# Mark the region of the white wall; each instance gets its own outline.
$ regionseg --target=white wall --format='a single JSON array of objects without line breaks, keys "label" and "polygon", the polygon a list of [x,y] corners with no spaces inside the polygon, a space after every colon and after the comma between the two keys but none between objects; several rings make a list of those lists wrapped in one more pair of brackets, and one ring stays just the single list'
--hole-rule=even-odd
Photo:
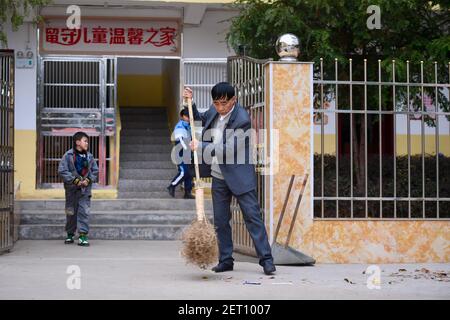
[{"label": "white wall", "polygon": [[230,25],[230,21],[222,22],[238,14],[238,11],[211,11],[207,10],[200,25],[201,26],[184,26],[183,33],[183,58],[226,58],[227,56],[234,55],[234,51],[232,49],[228,49],[225,40],[226,33]]},{"label": "white wall", "polygon": [[25,52],[28,39],[28,29],[29,31],[29,46],[34,55],[34,67],[30,69],[19,69],[15,68],[15,128],[21,130],[36,130],[36,109],[37,111],[36,88],[37,53],[36,48],[36,30],[28,21],[15,32],[13,32],[11,26],[7,25],[5,29],[8,37],[8,48],[16,51],[20,50]]},{"label": "white wall", "polygon": [[[398,114],[396,117],[396,134],[407,134],[407,116]],[[450,123],[445,116],[441,115],[439,117],[439,135],[448,135],[450,132]],[[335,134],[335,113],[325,113],[328,117],[328,123],[324,127],[324,134]],[[421,120],[414,120],[410,119],[410,134],[417,135],[421,134]],[[424,131],[426,135],[436,135],[436,126],[430,126],[425,123],[424,126]],[[314,134],[321,134],[321,127],[319,123],[318,125],[314,125]],[[329,110],[335,110],[335,102],[331,100]]]},{"label": "white wall", "polygon": [[[8,48],[17,51],[26,49],[28,35],[28,28],[30,29],[29,40],[29,46],[34,53],[35,61],[34,67],[30,69],[16,69],[15,82],[15,106],[16,110],[15,127],[20,130],[36,130],[37,97],[36,93],[37,79],[37,49],[36,45],[37,35],[36,28],[27,22],[16,32],[12,31],[10,25],[5,27],[9,43]],[[184,26],[183,58],[224,58],[235,53],[228,49],[224,39],[229,26],[229,22],[220,22],[228,19],[237,14],[237,11],[224,11],[206,10],[203,20],[199,26]],[[119,64],[119,74],[161,74],[163,68],[160,60],[144,59],[124,59]],[[170,10],[166,9],[158,10],[151,9],[147,10],[106,10],[89,10],[99,15],[133,15],[143,14],[147,15],[152,12],[157,16],[173,17],[180,16],[180,9]],[[64,8],[45,8],[41,14],[54,14],[58,13],[65,14]]]}]

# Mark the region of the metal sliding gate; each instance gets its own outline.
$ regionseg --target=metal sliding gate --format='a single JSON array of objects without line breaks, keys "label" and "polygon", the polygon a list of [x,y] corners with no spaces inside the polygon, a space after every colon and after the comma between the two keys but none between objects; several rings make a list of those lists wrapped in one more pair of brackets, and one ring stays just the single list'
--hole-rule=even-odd
[{"label": "metal sliding gate", "polygon": [[[226,59],[213,59],[209,60],[201,59],[191,59],[183,61],[183,72],[184,84],[192,88],[194,92],[194,98],[198,107],[202,111],[206,110],[211,104],[210,90],[217,83],[226,80],[235,87],[239,102],[244,107],[248,110],[252,121],[252,127],[256,132],[256,137],[260,138],[259,130],[265,128],[264,105],[264,75],[263,64],[268,60],[259,60],[246,57],[241,57],[237,56]],[[233,198],[231,207],[232,211],[232,227],[234,246],[235,250],[248,255],[255,255],[254,246],[245,226],[239,206],[235,198]],[[260,141],[255,141],[256,150],[257,192],[259,201],[261,208],[261,215],[265,220],[264,185],[264,177],[262,173],[264,165],[264,142],[261,138]]]},{"label": "metal sliding gate", "polygon": [[0,253],[13,247],[14,214],[14,52],[11,50],[0,50]]},{"label": "metal sliding gate", "polygon": [[110,139],[115,135],[115,115],[117,95],[116,88],[117,79],[116,70],[116,58],[94,57],[41,57],[39,62],[38,97],[39,110],[38,115],[39,145],[37,179],[39,187],[53,187],[62,182],[58,176],[57,171],[58,163],[65,151],[71,148],[71,136],[78,131],[85,131],[90,137],[90,150],[99,164],[99,184],[104,186],[111,183],[108,173],[112,170],[111,166],[113,154]]},{"label": "metal sliding gate", "polygon": [[[261,210],[261,216],[266,223],[265,184],[265,180],[264,171],[266,163],[265,158],[265,148],[266,140],[264,132],[266,128],[265,109],[265,82],[264,65],[268,60],[260,60],[247,57],[236,56],[228,58],[228,82],[232,84],[235,88],[239,103],[248,111],[251,119],[251,126],[255,133],[255,137],[256,141],[253,141],[257,181],[257,195]],[[231,206],[232,216],[232,234],[235,251],[250,255],[256,255],[252,240],[246,228],[242,213],[236,199],[233,197]]]},{"label": "metal sliding gate", "polygon": [[184,85],[192,88],[195,102],[200,111],[207,110],[212,103],[210,91],[215,84],[219,82],[226,81],[227,73],[227,63],[226,59],[183,59],[183,71]]}]

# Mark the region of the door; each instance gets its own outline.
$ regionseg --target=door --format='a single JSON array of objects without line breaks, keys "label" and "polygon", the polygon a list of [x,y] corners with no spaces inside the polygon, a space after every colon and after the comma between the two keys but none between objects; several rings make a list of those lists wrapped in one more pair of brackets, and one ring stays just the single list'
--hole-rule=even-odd
[{"label": "door", "polygon": [[38,85],[39,89],[38,102],[39,108],[37,117],[39,136],[39,149],[37,170],[38,178],[38,187],[55,187],[62,182],[57,173],[58,163],[65,151],[71,148],[73,134],[78,131],[85,131],[90,137],[90,149],[98,163],[99,169],[99,184],[104,186],[110,184],[108,172],[114,169],[111,165],[113,154],[111,139],[115,135],[116,89],[116,58],[94,57],[41,57],[39,63],[39,72]]}]

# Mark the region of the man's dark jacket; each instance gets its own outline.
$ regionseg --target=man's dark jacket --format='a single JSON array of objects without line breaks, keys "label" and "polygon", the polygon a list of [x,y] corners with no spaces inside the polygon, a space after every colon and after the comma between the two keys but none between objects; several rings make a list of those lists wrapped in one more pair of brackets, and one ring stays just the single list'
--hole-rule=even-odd
[{"label": "man's dark jacket", "polygon": [[[251,127],[251,123],[249,115],[247,111],[237,103],[236,103],[224,130],[223,136],[223,140],[221,144],[213,144],[210,132],[215,119],[220,116],[213,105],[206,111],[202,113],[198,112],[195,103],[193,106],[194,120],[202,122],[203,127],[201,149],[197,150],[201,159],[201,151],[209,155],[218,157],[219,162],[219,166],[226,183],[234,195],[238,195],[243,194],[252,190],[256,189],[256,180],[255,167],[252,160],[250,131]],[[205,163],[205,155],[200,166],[201,177],[211,176],[211,170],[210,163]],[[234,161],[226,161],[231,159]]]}]

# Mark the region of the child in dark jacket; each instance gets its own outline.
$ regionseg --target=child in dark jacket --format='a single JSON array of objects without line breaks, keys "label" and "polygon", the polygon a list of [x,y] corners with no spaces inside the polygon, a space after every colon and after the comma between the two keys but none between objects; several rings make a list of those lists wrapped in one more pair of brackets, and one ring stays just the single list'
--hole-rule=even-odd
[{"label": "child in dark jacket", "polygon": [[78,245],[83,246],[90,246],[87,235],[89,231],[89,219],[92,184],[97,182],[98,172],[98,166],[92,154],[88,150],[89,143],[87,134],[83,132],[77,132],[73,137],[73,148],[67,151],[62,158],[59,164],[58,171],[64,182],[65,198],[66,228],[67,236],[65,240],[66,244],[74,243],[74,238],[77,228],[79,233]]}]

